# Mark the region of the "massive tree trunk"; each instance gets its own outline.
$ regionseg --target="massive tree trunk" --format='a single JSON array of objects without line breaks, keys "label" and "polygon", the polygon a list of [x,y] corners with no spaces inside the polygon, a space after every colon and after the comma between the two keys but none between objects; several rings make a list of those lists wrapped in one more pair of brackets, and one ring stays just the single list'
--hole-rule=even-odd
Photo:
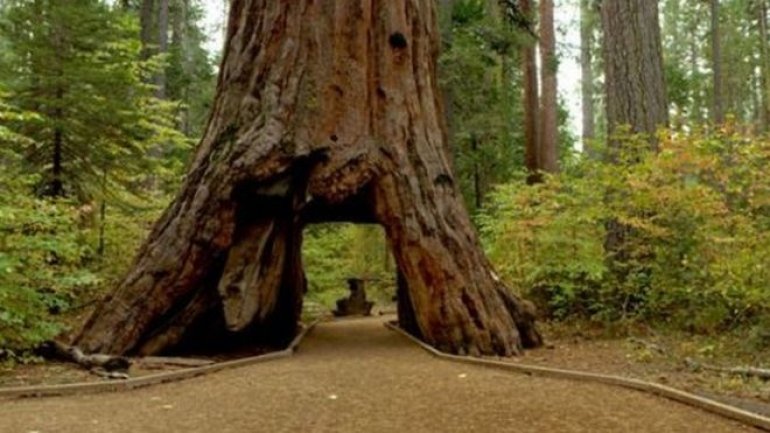
[{"label": "massive tree trunk", "polygon": [[449,352],[510,355],[540,343],[530,303],[513,296],[499,281],[482,251],[462,203],[447,153],[441,97],[435,71],[439,44],[434,1],[348,0],[309,1],[235,0],[231,7],[226,47],[213,112],[179,195],[154,227],[126,278],[95,312],[75,342],[87,351],[118,354],[159,352],[180,345],[268,335],[277,342],[287,342],[295,332],[305,285],[300,252],[304,225],[321,221],[375,222],[383,225],[401,275],[401,319],[427,342]]},{"label": "massive tree trunk", "polygon": [[[668,112],[657,1],[643,0],[614,0],[602,2],[601,12],[603,32],[606,101],[608,133],[613,134],[619,126],[630,126],[631,132],[649,135],[651,146],[655,147],[654,133],[657,129],[668,125]],[[618,143],[611,139],[611,147],[616,148]]]}]

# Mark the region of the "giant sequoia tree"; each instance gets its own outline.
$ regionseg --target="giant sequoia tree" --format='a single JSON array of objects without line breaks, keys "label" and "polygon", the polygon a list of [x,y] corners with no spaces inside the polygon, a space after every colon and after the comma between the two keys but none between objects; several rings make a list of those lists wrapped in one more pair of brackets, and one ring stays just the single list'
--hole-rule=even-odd
[{"label": "giant sequoia tree", "polygon": [[399,269],[399,318],[410,330],[441,349],[458,353],[513,354],[540,342],[528,303],[510,294],[495,275],[481,249],[459,195],[446,148],[442,109],[435,69],[439,45],[434,0],[339,0],[313,1],[235,0],[232,5],[225,52],[212,115],[180,193],[157,223],[139,253],[132,270],[92,316],[75,342],[86,350],[114,353],[154,353],[179,345],[264,336],[284,342],[296,331],[305,284],[301,260],[302,229],[308,224],[323,221],[377,222],[384,227]]}]

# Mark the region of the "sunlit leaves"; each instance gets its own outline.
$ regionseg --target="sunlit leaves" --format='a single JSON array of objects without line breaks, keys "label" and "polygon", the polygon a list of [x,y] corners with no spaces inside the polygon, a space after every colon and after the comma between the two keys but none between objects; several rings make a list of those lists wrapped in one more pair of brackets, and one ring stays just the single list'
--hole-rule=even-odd
[{"label": "sunlit leaves", "polygon": [[[548,177],[542,185],[527,186],[523,180],[499,188],[493,195],[492,204],[481,221],[488,251],[507,281],[518,291],[527,292],[555,316],[576,315],[602,320],[630,319],[670,322],[689,330],[712,331],[756,320],[770,309],[770,276],[766,264],[770,258],[770,194],[765,169],[769,160],[769,140],[740,135],[730,125],[717,135],[661,133],[658,153],[632,151],[634,157],[618,156],[619,165],[586,160],[559,176]],[[606,229],[611,222],[620,223],[626,232],[622,259],[605,251]],[[637,137],[619,137],[632,147]]]}]

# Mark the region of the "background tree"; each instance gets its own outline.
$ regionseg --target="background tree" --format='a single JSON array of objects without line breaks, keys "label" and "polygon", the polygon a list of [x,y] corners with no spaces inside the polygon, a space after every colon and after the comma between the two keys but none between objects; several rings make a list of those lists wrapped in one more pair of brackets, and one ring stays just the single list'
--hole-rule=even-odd
[{"label": "background tree", "polygon": [[[154,217],[158,203],[166,199],[163,190],[178,183],[189,143],[178,131],[173,105],[155,100],[152,88],[145,84],[154,71],[152,62],[141,61],[139,28],[133,4],[114,4],[96,0],[81,0],[74,2],[18,1],[0,3],[0,101],[0,124],[0,197],[0,300],[0,347],[23,348],[50,337],[66,322],[60,315],[89,303],[106,283],[126,266],[125,251],[135,248],[133,237],[146,230],[147,219]],[[161,141],[174,151],[160,159],[147,158],[147,149]],[[159,180],[158,189],[149,190],[143,185],[149,171]]]},{"label": "background tree", "polygon": [[720,5],[719,0],[710,0],[711,24],[711,50],[713,78],[713,122],[718,125],[724,123],[724,113],[722,92],[723,91],[721,41],[720,22]]},{"label": "background tree", "polygon": [[[85,0],[73,3],[19,2],[10,4],[2,31],[8,42],[8,61],[2,65],[0,72],[8,86],[9,95],[21,109],[37,113],[43,122],[21,131],[33,140],[33,144],[21,150],[29,164],[43,175],[37,190],[39,194],[56,197],[74,195],[84,202],[96,196],[103,196],[105,183],[131,189],[136,183],[136,174],[148,168],[145,153],[153,138],[162,132],[174,139],[172,118],[169,111],[154,100],[141,80],[145,66],[138,59],[139,47],[131,37],[135,30],[123,11],[113,9],[95,0]],[[183,146],[185,142],[177,137],[176,143]]]},{"label": "background tree", "polygon": [[439,66],[444,99],[452,104],[448,109],[451,114],[451,142],[456,172],[466,204],[472,212],[482,207],[486,196],[493,187],[511,176],[516,167],[520,167],[522,159],[521,136],[516,129],[521,120],[521,113],[519,109],[520,75],[515,66],[516,51],[523,37],[508,26],[495,3],[484,0],[455,0],[449,10],[444,11],[451,36],[444,39],[444,49]]},{"label": "background tree", "polygon": [[[613,134],[621,126],[629,126],[632,132],[646,134],[650,139],[650,143],[654,146],[654,135],[658,128],[668,125],[668,108],[663,63],[658,6],[657,2],[644,0],[602,1],[601,12],[603,33],[606,105],[609,133]],[[613,140],[614,148],[618,142]]]},{"label": "background tree", "polygon": [[[530,181],[534,181],[539,177],[535,174],[540,170],[539,157],[539,128],[538,115],[540,103],[539,96],[539,83],[536,62],[536,46],[533,38],[521,48],[521,66],[523,73],[523,107],[524,115],[523,124],[525,143],[525,163],[530,175]],[[534,11],[530,0],[520,0],[520,12],[533,23]]]},{"label": "background tree", "polygon": [[752,3],[757,22],[757,28],[759,37],[757,44],[759,47],[759,90],[761,105],[757,117],[759,121],[759,131],[766,132],[770,123],[770,74],[770,51],[768,48],[769,41],[768,40],[769,35],[767,29],[767,0],[757,0]]},{"label": "background tree", "polygon": [[581,13],[580,24],[580,40],[581,52],[580,56],[581,72],[581,98],[582,120],[582,133],[583,147],[587,152],[591,152],[589,143],[595,138],[595,110],[594,97],[595,91],[593,59],[593,52],[595,39],[594,34],[597,19],[591,0],[580,0],[580,9]]},{"label": "background tree", "polygon": [[541,63],[541,88],[542,92],[540,102],[539,152],[539,165],[541,170],[552,173],[558,171],[558,93],[557,80],[558,60],[556,54],[556,47],[553,0],[540,0],[539,6],[540,16],[539,28]]}]

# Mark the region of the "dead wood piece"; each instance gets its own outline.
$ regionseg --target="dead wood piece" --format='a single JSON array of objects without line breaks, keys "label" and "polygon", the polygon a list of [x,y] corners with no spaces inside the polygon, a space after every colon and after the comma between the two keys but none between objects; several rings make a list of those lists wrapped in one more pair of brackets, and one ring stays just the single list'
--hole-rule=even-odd
[{"label": "dead wood piece", "polygon": [[664,347],[658,344],[637,338],[628,338],[628,341],[638,347],[640,347],[650,351],[651,352],[656,352],[662,355],[666,355],[668,352]]},{"label": "dead wood piece", "polygon": [[178,367],[199,367],[214,364],[215,362],[211,360],[191,358],[169,357],[143,357],[135,360],[134,362],[141,365],[146,368],[162,368],[167,366]]},{"label": "dead wood piece", "polygon": [[126,357],[103,354],[86,354],[79,348],[75,346],[71,346],[55,341],[50,341],[43,344],[38,352],[46,358],[59,360],[76,363],[85,369],[90,370],[97,368],[109,372],[124,372],[128,370],[131,364],[130,360]]},{"label": "dead wood piece", "polygon": [[127,373],[118,371],[107,371],[99,368],[95,368],[90,370],[91,373],[105,379],[112,380],[123,380],[130,379],[130,377]]},{"label": "dead wood piece", "polygon": [[751,367],[722,367],[700,363],[691,358],[687,358],[683,361],[687,367],[695,371],[703,370],[730,374],[735,375],[739,375],[747,377],[755,377],[765,381],[770,380],[770,369]]}]

